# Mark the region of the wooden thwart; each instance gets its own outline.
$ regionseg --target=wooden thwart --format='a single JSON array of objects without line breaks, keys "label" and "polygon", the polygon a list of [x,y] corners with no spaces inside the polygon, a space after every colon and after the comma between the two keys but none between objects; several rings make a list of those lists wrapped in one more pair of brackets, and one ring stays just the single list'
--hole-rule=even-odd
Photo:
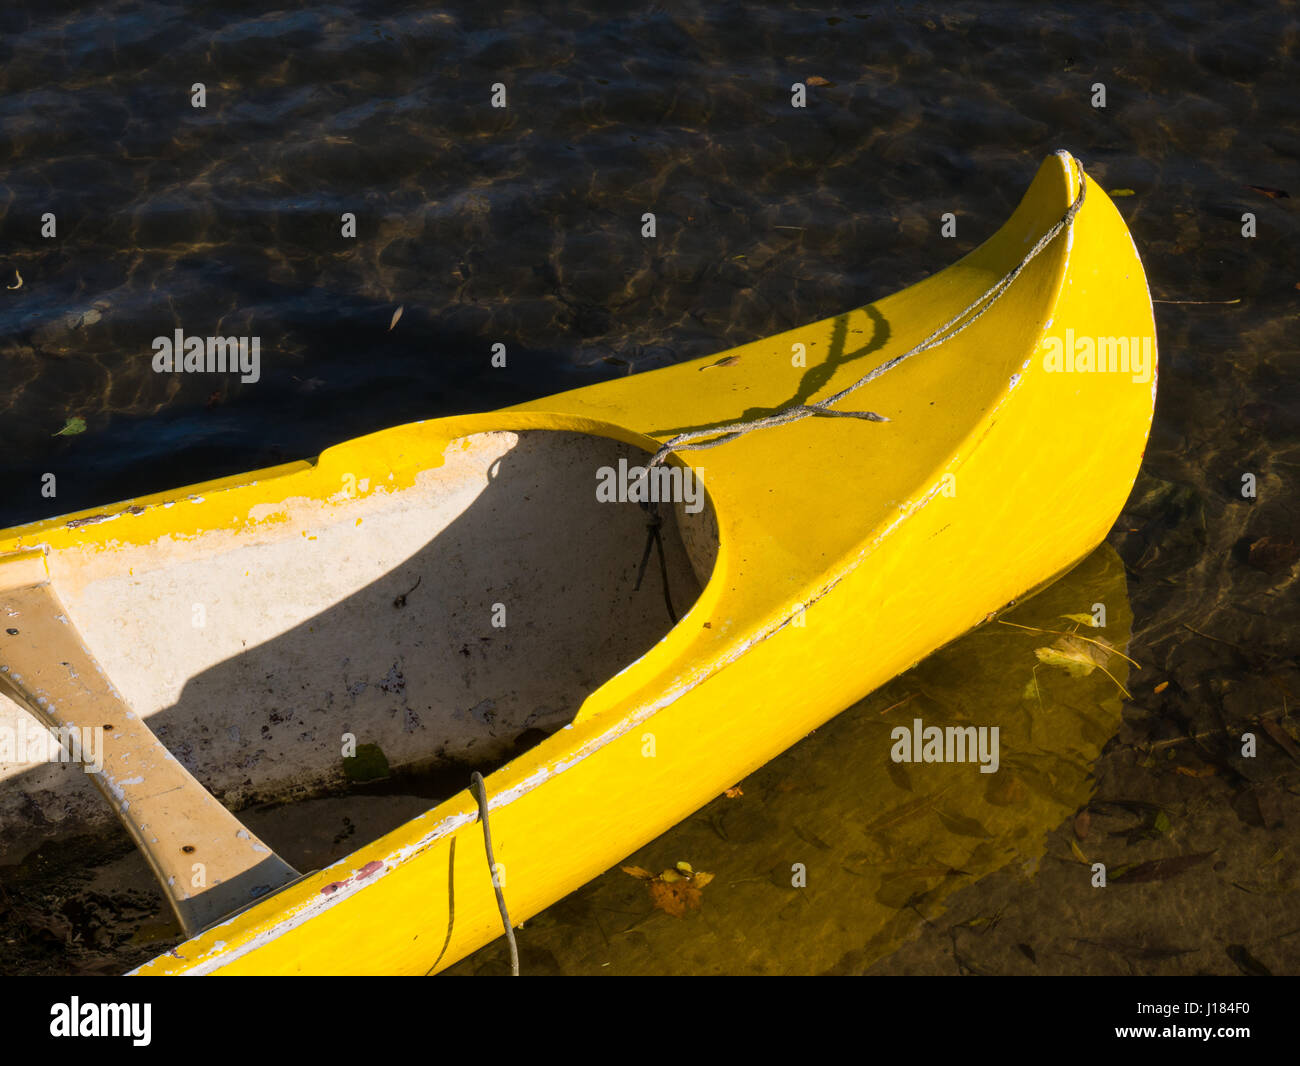
[{"label": "wooden thwart", "polygon": [[102,728],[102,770],[90,775],[149,862],[185,933],[191,935],[296,879],[300,875],[226,810],[175,758],[117,692],[71,622],[50,580],[42,548],[0,555],[0,688],[50,730]]}]

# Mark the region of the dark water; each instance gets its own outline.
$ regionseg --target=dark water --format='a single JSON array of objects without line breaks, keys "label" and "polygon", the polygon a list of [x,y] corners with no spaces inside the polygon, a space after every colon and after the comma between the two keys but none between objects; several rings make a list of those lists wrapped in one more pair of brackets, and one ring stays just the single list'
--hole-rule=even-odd
[{"label": "dark water", "polygon": [[[1095,764],[1094,829],[1078,837],[1072,816],[1049,827],[1048,856],[1105,846],[1113,863],[1209,855],[1082,914],[1042,877],[1001,874],[955,890],[906,945],[881,957],[851,914],[824,896],[815,927],[826,942],[805,966],[724,946],[699,958],[651,950],[622,970],[1086,972],[1300,972],[1299,607],[1295,591],[1300,410],[1297,327],[1300,174],[1299,20],[1289,6],[1177,4],[1156,13],[1123,5],[932,4],[765,9],[751,4],[674,5],[629,15],[621,5],[555,4],[544,14],[474,5],[351,3],[268,14],[256,4],[126,4],[10,4],[0,11],[0,278],[0,336],[0,527],[316,453],[334,442],[408,420],[498,406],[708,353],[863,304],[942,268],[991,233],[1010,212],[1044,155],[1063,147],[1080,157],[1127,217],[1157,299],[1156,309],[1161,361],[1156,421],[1141,477],[1110,541],[1122,559],[1133,617],[1131,699]],[[261,379],[153,373],[151,340],[179,328],[193,335],[260,335]],[[542,969],[600,969],[599,950],[569,957],[546,948]],[[648,920],[686,926],[727,905],[716,883],[700,913]],[[665,845],[643,864],[722,861]],[[784,816],[773,811],[755,840],[779,852]],[[816,77],[807,109],[790,108],[790,83]],[[1227,737],[1258,733],[1260,754],[1244,760]],[[950,210],[960,219],[957,239],[940,239],[938,217]],[[825,825],[812,834],[832,848],[856,849]],[[341,213],[356,213],[357,239],[340,237]],[[658,215],[658,238],[639,235],[644,211]],[[489,106],[494,82],[506,84],[508,107]],[[492,344],[506,344],[508,367],[490,366]],[[189,106],[193,83],[206,85],[207,108]],[[1106,85],[1107,108],[1090,107],[1093,83]],[[40,236],[43,213],[56,214],[57,238]],[[498,966],[495,947],[462,968]],[[1256,215],[1257,237],[1241,236],[1243,212]],[[43,474],[57,475],[57,497],[41,496]],[[758,904],[736,912],[755,926],[765,913]],[[1025,682],[1018,665],[1004,680],[1018,694]],[[1242,497],[1242,475],[1255,475],[1257,496]],[[85,432],[56,436],[75,417]]]}]

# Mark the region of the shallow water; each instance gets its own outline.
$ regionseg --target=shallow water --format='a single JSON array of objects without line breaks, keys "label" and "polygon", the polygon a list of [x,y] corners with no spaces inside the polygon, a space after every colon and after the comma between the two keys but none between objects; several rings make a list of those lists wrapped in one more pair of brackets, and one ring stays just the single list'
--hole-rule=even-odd
[{"label": "shallow water", "polygon": [[[0,13],[0,277],[0,333],[0,527],[309,455],[354,435],[417,418],[485,409],[702,355],[865,303],[946,266],[1002,223],[1045,154],[1062,147],[1079,156],[1128,220],[1157,300],[1156,312],[1162,362],[1156,420],[1140,480],[1109,541],[1123,560],[1133,615],[1131,701],[1092,765],[1097,790],[1081,837],[1071,811],[1043,830],[1048,858],[1026,877],[1014,862],[954,891],[884,953],[849,890],[827,893],[787,915],[804,954],[754,935],[772,916],[748,877],[768,877],[764,856],[787,854],[796,822],[835,853],[857,851],[833,814],[852,802],[853,785],[810,804],[830,821],[782,806],[765,784],[714,806],[743,812],[755,845],[741,856],[699,827],[706,811],[630,861],[656,870],[679,860],[722,873],[686,918],[653,913],[604,958],[586,921],[616,895],[635,918],[647,889],[615,870],[530,924],[521,937],[526,967],[565,971],[1181,972],[1300,971],[1300,856],[1296,855],[1300,678],[1295,581],[1300,411],[1297,364],[1297,17],[1276,5],[1175,4],[1159,14],[1118,5],[917,4],[877,9],[685,5],[628,16],[619,5],[553,5],[548,15],[495,14],[483,5],[345,4],[267,16],[251,5],[121,3],[64,13],[61,5],[7,5]],[[260,381],[153,373],[150,341],[181,326],[190,334],[257,334],[263,343]],[[1087,854],[1104,847],[1112,864],[1209,853],[1197,866],[1082,903],[1060,888],[1074,843]],[[836,755],[815,738],[755,775],[763,781],[830,779]],[[1024,673],[1000,652],[980,661],[1018,700]],[[791,81],[824,77],[802,112],[788,106]],[[1253,728],[1260,754],[1243,760],[1223,738]],[[467,972],[501,965],[497,945],[460,965]],[[488,107],[489,85],[507,84],[509,108]],[[863,706],[823,730],[847,738]],[[642,212],[657,212],[660,238],[640,237]],[[339,238],[343,211],[356,212],[358,239]],[[194,81],[207,84],[207,109],[188,106]],[[956,238],[938,236],[943,211],[958,215]],[[56,214],[58,238],[40,237],[42,213]],[[1104,111],[1088,103],[1096,81],[1108,89]],[[1241,237],[1243,212],[1256,215],[1257,237]],[[507,348],[507,368],[490,366],[494,343]],[[1258,495],[1242,497],[1242,475],[1254,474]],[[43,965],[64,957],[56,936]]]}]

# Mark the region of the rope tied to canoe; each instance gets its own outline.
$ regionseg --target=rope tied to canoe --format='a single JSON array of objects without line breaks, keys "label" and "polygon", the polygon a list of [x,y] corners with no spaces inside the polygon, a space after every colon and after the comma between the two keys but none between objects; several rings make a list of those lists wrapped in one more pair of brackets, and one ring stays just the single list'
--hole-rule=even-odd
[{"label": "rope tied to canoe", "polygon": [[793,405],[769,415],[681,433],[663,443],[644,469],[641,478],[648,477],[650,470],[665,461],[671,453],[707,449],[727,443],[756,430],[792,423],[810,417],[837,417],[879,422],[891,421],[886,417],[872,411],[843,411],[831,409],[833,405],[915,355],[938,346],[955,337],[979,320],[1016,280],[1026,267],[1060,235],[1072,225],[1085,200],[1086,184],[1081,162],[1072,158],[1079,182],[1079,194],[1058,221],[1044,233],[1035,244],[1011,270],[976,299],[913,347],[879,365],[839,392],[816,402]]},{"label": "rope tied to canoe", "polygon": [[481,773],[474,772],[471,777],[471,791],[477,801],[480,820],[482,824],[488,866],[510,953],[511,963],[511,976],[520,976],[518,951],[513,926],[510,920],[501,885],[497,873],[491,838],[486,787]]}]

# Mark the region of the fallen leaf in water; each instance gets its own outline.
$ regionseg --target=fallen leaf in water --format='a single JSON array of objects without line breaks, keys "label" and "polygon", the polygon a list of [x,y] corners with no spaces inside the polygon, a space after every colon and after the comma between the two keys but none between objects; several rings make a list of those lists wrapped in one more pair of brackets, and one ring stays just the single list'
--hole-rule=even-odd
[{"label": "fallen leaf in water", "polygon": [[701,890],[690,880],[682,879],[674,882],[655,881],[649,882],[649,890],[654,907],[674,917],[683,918],[688,910],[700,908],[702,901]]},{"label": "fallen leaf in water", "polygon": [[1090,830],[1091,818],[1090,814],[1086,809],[1077,815],[1074,821],[1074,830],[1076,837],[1080,840],[1086,839]]},{"label": "fallen leaf in water", "polygon": [[707,369],[732,366],[739,362],[739,356],[727,356],[715,362],[699,368],[702,371]]},{"label": "fallen leaf in water", "polygon": [[1154,691],[1155,694],[1160,694],[1168,688],[1169,683],[1168,681],[1164,681],[1155,686]]},{"label": "fallen leaf in water", "polygon": [[52,436],[68,436],[80,434],[86,430],[86,424],[83,418],[78,416],[74,416],[67,419],[63,428]]},{"label": "fallen leaf in water", "polygon": [[1076,841],[1070,840],[1070,847],[1073,854],[1079,862],[1085,865],[1092,865]]},{"label": "fallen leaf in water", "polygon": [[1257,569],[1267,572],[1279,571],[1289,568],[1300,553],[1300,547],[1291,539],[1266,536],[1251,543],[1248,550],[1248,564]]},{"label": "fallen leaf in water", "polygon": [[1175,773],[1185,776],[1196,778],[1202,778],[1212,776],[1215,772],[1214,766],[1206,766],[1194,769],[1186,766],[1176,766]]},{"label": "fallen leaf in water", "polygon": [[1092,671],[1106,662],[1109,657],[1100,649],[1075,637],[1060,637],[1052,646],[1036,648],[1034,653],[1040,661],[1048,665],[1062,667],[1072,676],[1080,677],[1090,675]]},{"label": "fallen leaf in water", "polygon": [[1082,677],[1091,674],[1094,669],[1099,669],[1113,681],[1125,698],[1131,699],[1131,695],[1105,666],[1111,657],[1111,645],[1098,638],[1081,638],[1067,635],[1059,638],[1052,646],[1035,649],[1035,654],[1040,661],[1048,665],[1064,668],[1071,676]]},{"label": "fallen leaf in water", "polygon": [[740,786],[733,786],[733,787],[726,789],[724,795],[728,798],[738,798],[744,795]]},{"label": "fallen leaf in water", "polygon": [[1179,875],[1200,864],[1210,857],[1213,852],[1205,852],[1148,861],[1129,867],[1121,868],[1123,872],[1114,874],[1110,877],[1111,882],[1119,881],[1126,884],[1166,880]]},{"label": "fallen leaf in water", "polygon": [[21,288],[23,284],[23,279],[20,272],[15,267],[15,275],[17,280],[16,284],[7,286],[5,287],[10,290],[15,290]]},{"label": "fallen leaf in water", "polygon": [[1266,733],[1296,761],[1300,763],[1300,749],[1292,738],[1276,723],[1267,719],[1261,719],[1260,724]]},{"label": "fallen leaf in water", "polygon": [[689,862],[677,862],[675,869],[665,869],[658,876],[639,866],[625,866],[620,868],[625,872],[646,882],[654,907],[676,917],[683,917],[688,910],[699,908],[702,902],[701,890],[714,880],[714,874],[701,871],[696,873]]},{"label": "fallen leaf in water", "polygon": [[823,77],[814,75],[806,78],[805,84],[809,86],[826,86],[832,84],[829,80]]},{"label": "fallen leaf in water", "polygon": [[1272,199],[1289,198],[1289,194],[1286,190],[1249,184],[1244,187],[1258,192]]},{"label": "fallen leaf in water", "polygon": [[991,838],[992,834],[979,822],[972,818],[952,812],[939,811],[940,822],[951,832],[958,835],[979,838]]},{"label": "fallen leaf in water", "polygon": [[1109,195],[1112,197],[1127,197],[1135,195],[1135,190],[1128,188],[1117,188],[1109,191]]},{"label": "fallen leaf in water", "polygon": [[1091,627],[1094,627],[1094,616],[1086,613],[1076,613],[1074,614],[1065,614],[1060,617]]},{"label": "fallen leaf in water", "polygon": [[1153,822],[1153,827],[1157,832],[1166,833],[1171,829],[1171,823],[1167,815],[1163,810],[1157,813]]},{"label": "fallen leaf in water", "polygon": [[1245,975],[1252,976],[1273,976],[1272,971],[1252,955],[1244,945],[1234,944],[1227,947],[1224,951]]},{"label": "fallen leaf in water", "polygon": [[401,317],[404,310],[404,305],[400,305],[395,311],[390,322],[389,331],[393,329]]}]

